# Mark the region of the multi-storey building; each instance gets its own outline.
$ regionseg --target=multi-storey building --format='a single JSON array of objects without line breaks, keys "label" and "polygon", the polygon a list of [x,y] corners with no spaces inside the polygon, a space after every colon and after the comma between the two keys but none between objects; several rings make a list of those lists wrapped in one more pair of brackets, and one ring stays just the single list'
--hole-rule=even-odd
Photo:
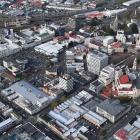
[{"label": "multi-storey building", "polygon": [[95,74],[99,75],[100,71],[106,66],[108,65],[108,56],[106,54],[96,51],[93,52],[88,54],[87,55],[87,63],[88,71]]}]

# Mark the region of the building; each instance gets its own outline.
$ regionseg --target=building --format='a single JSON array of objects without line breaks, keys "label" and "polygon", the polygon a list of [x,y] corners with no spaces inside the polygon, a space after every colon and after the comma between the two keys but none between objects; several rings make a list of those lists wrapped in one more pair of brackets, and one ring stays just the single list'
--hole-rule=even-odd
[{"label": "building", "polygon": [[102,45],[102,40],[93,38],[86,38],[85,41],[85,45],[89,48],[90,48],[94,49],[99,50]]},{"label": "building", "polygon": [[91,84],[90,82],[90,85],[89,89],[94,92],[98,94],[103,90],[104,86],[104,84],[98,80],[93,81]]},{"label": "building", "polygon": [[108,66],[104,67],[101,71],[99,76],[99,80],[104,83],[105,86],[109,85],[111,83],[115,80],[115,68],[112,66]]},{"label": "building", "polygon": [[[47,117],[51,118],[48,120],[44,119],[46,118],[46,114],[44,117],[39,117],[39,120],[45,123],[49,128],[63,139],[69,140],[72,139],[77,140],[75,139],[80,139],[79,134],[87,140],[88,138],[83,134],[88,131],[88,127],[82,123],[80,122],[84,121],[85,122],[91,122],[96,125],[99,126],[107,120],[103,117],[102,117],[96,113],[89,110],[85,107],[82,107],[82,103],[83,104],[89,101],[93,96],[87,92],[83,90],[74,96],[59,105],[48,113],[47,116]],[[80,121],[81,120],[82,118],[82,121]],[[84,115],[86,116],[83,116]],[[90,120],[91,119],[93,120]]]},{"label": "building", "polygon": [[10,42],[6,41],[8,42],[2,43],[0,45],[0,58],[5,57],[20,51],[21,49],[21,47],[16,44],[13,43],[9,41]]},{"label": "building", "polygon": [[139,96],[139,93],[138,95],[137,90],[134,84],[133,85],[133,80],[130,79],[129,75],[125,74],[127,75],[122,75],[115,79],[114,87],[115,87],[114,91],[115,89],[119,97],[120,96],[130,97],[134,98]]},{"label": "building", "polygon": [[95,51],[91,53],[88,53],[87,56],[87,63],[88,71],[95,74],[99,75],[100,71],[106,66],[108,65],[108,56],[106,54],[99,52]]},{"label": "building", "polygon": [[52,97],[50,98],[55,98],[59,96],[63,95],[64,91],[64,90],[59,87],[59,79],[57,78],[45,84],[44,85],[41,89],[47,94],[50,96]]},{"label": "building", "polygon": [[125,44],[126,42],[126,38],[123,30],[118,30],[117,33],[116,39],[121,42]]},{"label": "building", "polygon": [[95,112],[89,111],[87,113],[83,115],[83,118],[87,120],[89,122],[97,126],[99,126],[99,127],[107,121],[107,119],[106,119]]},{"label": "building", "polygon": [[63,51],[63,46],[65,45],[61,44],[57,43],[58,42],[51,41],[46,43],[45,43],[35,47],[35,51],[46,55],[49,56],[53,56],[57,57],[59,54],[60,53]]},{"label": "building", "polygon": [[108,119],[110,122],[114,123],[123,116],[129,111],[130,111],[131,107],[129,106],[121,105],[119,101],[120,100],[105,99],[107,100],[105,100],[98,105],[96,107],[96,112]]},{"label": "building", "polygon": [[4,59],[3,62],[3,66],[15,75],[20,73],[23,72],[29,68],[27,68],[28,60],[18,60],[20,59],[14,60],[8,59]]},{"label": "building", "polygon": [[16,119],[10,118],[9,118],[5,120],[0,123],[0,132],[2,132],[6,130],[14,124],[15,120]]},{"label": "building", "polygon": [[116,140],[121,140],[128,139],[135,140],[139,140],[140,136],[140,120],[139,116],[138,116],[135,121],[131,124],[129,123],[125,126],[124,127],[119,129],[113,136]]},{"label": "building", "polygon": [[2,136],[2,139],[8,140],[12,139],[25,140],[53,140],[48,136],[47,136],[42,132],[35,126],[31,123],[29,122],[27,123],[18,125],[18,127],[13,128],[12,131],[9,132],[9,135],[6,135]]},{"label": "building", "polygon": [[123,3],[124,6],[128,6],[128,7],[135,4],[137,5],[140,1],[140,0],[130,0]]},{"label": "building", "polygon": [[20,33],[17,33],[16,37],[21,39],[18,41],[21,41],[23,49],[24,48],[26,48],[35,46],[42,43],[46,41],[52,40],[55,34],[54,30],[52,30],[45,25],[41,25],[39,28],[34,26],[33,29],[28,28],[26,29],[21,30]]},{"label": "building", "polygon": [[63,89],[64,91],[69,92],[72,90],[73,90],[73,79],[70,75],[66,74],[65,74],[59,77],[59,87]]},{"label": "building", "polygon": [[103,46],[107,47],[109,45],[114,42],[114,37],[112,36],[106,36],[103,40]]},{"label": "building", "polygon": [[43,92],[33,86],[27,82],[25,81],[21,81],[14,83],[14,84],[7,88],[3,90],[1,94],[5,97],[10,101],[16,104],[26,111],[30,114],[33,114],[39,111],[43,108],[47,106],[50,102],[51,101],[50,97]]},{"label": "building", "polygon": [[111,50],[117,53],[123,53],[124,52],[124,48],[121,42],[119,41],[115,42],[114,42],[108,46],[108,49],[113,49]]}]

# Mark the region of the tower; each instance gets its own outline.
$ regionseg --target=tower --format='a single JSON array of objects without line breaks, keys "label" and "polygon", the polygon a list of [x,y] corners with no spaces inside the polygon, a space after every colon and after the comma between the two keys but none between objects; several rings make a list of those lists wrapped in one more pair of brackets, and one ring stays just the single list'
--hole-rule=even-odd
[{"label": "tower", "polygon": [[114,20],[110,25],[110,27],[113,31],[117,31],[119,28],[119,24],[121,24],[121,22],[119,20],[117,14]]},{"label": "tower", "polygon": [[116,31],[118,30],[118,26],[119,22],[117,14],[116,17],[113,23],[113,30]]},{"label": "tower", "polygon": [[136,56],[134,60],[132,69],[135,71],[137,70],[137,53]]}]

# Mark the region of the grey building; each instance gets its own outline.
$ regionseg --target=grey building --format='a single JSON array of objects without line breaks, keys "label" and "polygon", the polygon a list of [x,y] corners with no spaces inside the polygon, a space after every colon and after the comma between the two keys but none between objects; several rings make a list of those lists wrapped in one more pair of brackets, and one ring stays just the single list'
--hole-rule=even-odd
[{"label": "grey building", "polygon": [[94,92],[98,94],[99,93],[100,93],[104,86],[104,84],[98,80],[93,81],[91,84],[90,82],[90,86],[89,89]]},{"label": "grey building", "polygon": [[69,92],[72,90],[73,90],[73,79],[70,75],[66,74],[64,74],[64,75],[59,77],[59,87],[63,89],[64,91]]},{"label": "grey building", "polygon": [[99,75],[100,71],[106,66],[108,65],[108,56],[105,54],[97,51],[93,51],[92,53],[87,54],[87,65],[88,71],[97,75]]},{"label": "grey building", "polygon": [[45,107],[51,102],[51,98],[46,94],[29,83],[23,80],[18,82],[17,82],[10,86],[10,87],[3,90],[2,90],[1,94],[4,96],[10,101],[16,104],[26,111],[31,114],[33,114],[39,111]]},{"label": "grey building", "polygon": [[98,105],[96,107],[96,112],[108,119],[110,122],[114,123],[123,116],[129,111],[130,111],[131,107],[132,106],[129,106],[121,105],[119,100],[106,99],[106,100],[102,102]]}]

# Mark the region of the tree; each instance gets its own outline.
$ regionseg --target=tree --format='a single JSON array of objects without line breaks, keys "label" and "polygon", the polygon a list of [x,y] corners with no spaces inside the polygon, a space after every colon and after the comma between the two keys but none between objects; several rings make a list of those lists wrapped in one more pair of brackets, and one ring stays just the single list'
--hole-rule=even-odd
[{"label": "tree", "polygon": [[94,18],[93,20],[92,18],[90,25],[93,26],[97,26],[101,24],[101,20],[100,20],[96,18]]},{"label": "tree", "polygon": [[138,34],[138,28],[136,24],[134,23],[129,26],[131,27],[129,27],[132,34]]},{"label": "tree", "polygon": [[105,26],[101,29],[105,32],[106,32],[106,35],[109,35],[114,36],[115,34],[115,32],[109,27],[111,26]]}]

